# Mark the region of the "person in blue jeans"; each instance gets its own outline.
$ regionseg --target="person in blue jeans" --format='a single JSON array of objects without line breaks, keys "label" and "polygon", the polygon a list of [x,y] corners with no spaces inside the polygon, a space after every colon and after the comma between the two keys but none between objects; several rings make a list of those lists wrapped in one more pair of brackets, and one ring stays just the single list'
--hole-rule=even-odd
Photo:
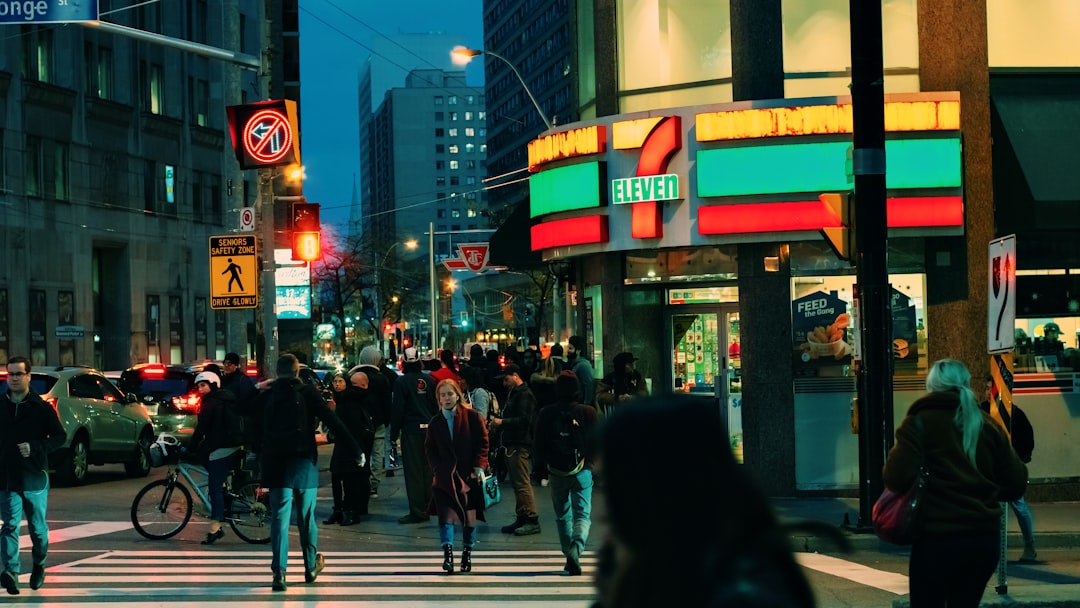
[{"label": "person in blue jeans", "polygon": [[20,524],[25,513],[32,545],[32,570],[29,587],[36,590],[44,584],[48,541],[46,514],[49,480],[47,472],[48,454],[64,445],[65,433],[56,411],[30,388],[31,363],[23,356],[9,358],[6,368],[7,389],[0,399],[0,516],[2,523],[0,530],[0,585],[11,595],[19,594],[18,578],[21,571],[19,555]]},{"label": "person in blue jeans", "polygon": [[[1035,445],[1033,427],[1025,414],[1014,402],[1011,409],[1010,439],[1014,449],[1022,462],[1026,464],[1030,464]],[[1010,506],[1017,518],[1017,522],[1021,532],[1024,544],[1024,549],[1019,559],[1020,562],[1037,562],[1037,555],[1033,530],[1033,518],[1025,499],[1022,495],[1019,499],[1009,502]],[[1002,419],[1006,414],[998,396],[993,377],[988,375],[985,380],[984,399],[980,407],[989,414],[991,404],[1001,412]]]},{"label": "person in blue jeans", "polygon": [[591,523],[591,502],[593,485],[591,443],[590,438],[598,419],[596,409],[576,402],[581,385],[573,371],[564,371],[554,380],[557,402],[542,408],[536,422],[534,448],[537,461],[546,463],[552,501],[561,548],[567,559],[564,569],[571,576],[582,575],[580,559],[588,539]]},{"label": "person in blue jeans", "polygon": [[338,447],[345,446],[354,453],[358,467],[364,467],[366,457],[359,445],[342,422],[327,405],[315,388],[298,380],[299,363],[294,355],[286,353],[278,359],[276,367],[277,377],[252,405],[250,413],[261,412],[263,417],[261,454],[262,460],[262,486],[269,489],[272,514],[271,536],[273,591],[286,591],[286,574],[288,555],[288,530],[292,513],[295,509],[305,571],[305,582],[313,583],[326,564],[323,555],[317,552],[318,536],[315,515],[315,506],[319,477],[317,464],[318,456],[315,436],[318,420],[324,422],[335,433],[335,442]]}]

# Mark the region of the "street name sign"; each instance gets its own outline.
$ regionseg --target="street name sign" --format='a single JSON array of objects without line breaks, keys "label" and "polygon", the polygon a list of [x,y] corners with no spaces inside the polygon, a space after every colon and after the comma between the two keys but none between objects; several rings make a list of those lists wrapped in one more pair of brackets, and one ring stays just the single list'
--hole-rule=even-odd
[{"label": "street name sign", "polygon": [[258,259],[255,235],[229,235],[227,236],[210,236],[209,241],[209,252],[211,287],[211,309],[222,309],[253,308],[258,307]]},{"label": "street name sign", "polygon": [[99,17],[97,0],[0,0],[0,23],[13,24],[33,24],[96,21]]}]

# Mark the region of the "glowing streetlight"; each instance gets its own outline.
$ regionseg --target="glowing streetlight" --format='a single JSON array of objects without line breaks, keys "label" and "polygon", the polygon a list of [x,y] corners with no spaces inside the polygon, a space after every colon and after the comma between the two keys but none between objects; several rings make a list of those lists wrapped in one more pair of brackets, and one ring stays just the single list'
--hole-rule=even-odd
[{"label": "glowing streetlight", "polygon": [[520,82],[529,98],[536,109],[548,130],[553,129],[553,124],[544,113],[535,97],[518,70],[509,60],[502,56],[491,51],[487,51],[478,49],[472,49],[462,46],[457,46],[451,52],[451,57],[455,64],[460,65],[465,65],[473,58],[480,55],[488,55],[504,62],[512,71]]}]

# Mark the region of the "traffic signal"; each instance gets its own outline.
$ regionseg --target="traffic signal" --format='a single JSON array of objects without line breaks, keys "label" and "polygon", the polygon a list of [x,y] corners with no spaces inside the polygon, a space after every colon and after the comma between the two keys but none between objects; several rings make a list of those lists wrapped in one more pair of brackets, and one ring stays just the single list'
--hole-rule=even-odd
[{"label": "traffic signal", "polygon": [[255,169],[300,163],[298,128],[298,115],[296,102],[291,100],[271,100],[249,104],[226,107],[230,134],[235,154],[241,169]]},{"label": "traffic signal", "polygon": [[291,211],[292,223],[291,239],[292,243],[292,259],[310,262],[321,258],[319,205],[315,203],[293,203]]}]

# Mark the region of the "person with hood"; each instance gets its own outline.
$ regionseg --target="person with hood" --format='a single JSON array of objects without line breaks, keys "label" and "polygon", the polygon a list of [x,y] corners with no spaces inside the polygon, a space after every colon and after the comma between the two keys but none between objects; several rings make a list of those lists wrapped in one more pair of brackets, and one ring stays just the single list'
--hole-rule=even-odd
[{"label": "person with hood", "polygon": [[393,396],[392,387],[398,375],[384,366],[382,355],[377,346],[369,345],[361,349],[358,365],[350,370],[349,375],[360,371],[367,376],[368,386],[364,405],[373,418],[374,428],[374,437],[369,459],[370,475],[370,494],[372,498],[378,498],[378,488],[386,474],[386,460],[388,441],[387,429],[390,422]]},{"label": "person with hood", "polygon": [[581,405],[595,405],[595,384],[593,368],[590,361],[585,357],[588,351],[586,339],[578,334],[569,337],[566,351],[567,359],[567,368],[573,371],[577,377],[580,385],[579,394],[577,400]]},{"label": "person with hood", "polygon": [[[368,466],[372,459],[368,457],[366,465],[357,466],[355,455],[346,444],[339,444],[335,441],[330,463],[333,511],[330,517],[322,522],[327,525],[338,523],[343,526],[353,525],[359,518],[368,514],[370,472]],[[331,384],[335,406],[335,413],[356,440],[365,454],[371,454],[374,435],[374,423],[365,403],[369,396],[370,388],[367,375],[361,372],[351,373],[348,379],[339,372],[335,372]]]},{"label": "person with hood", "polygon": [[484,521],[484,501],[481,486],[488,464],[489,441],[484,419],[473,409],[465,406],[462,390],[456,382],[448,379],[438,383],[436,390],[440,410],[429,422],[424,444],[426,458],[432,471],[433,499],[430,512],[438,517],[440,543],[444,552],[443,570],[450,574],[454,573],[453,548],[456,526],[463,526],[463,548],[460,564],[460,572],[471,572],[472,566],[471,553],[476,540],[476,521]]},{"label": "person with hood", "polygon": [[909,585],[911,606],[978,606],[988,581],[1000,557],[999,529],[1002,503],[1019,499],[1026,489],[1027,471],[1002,428],[980,409],[971,387],[971,375],[962,361],[945,359],[932,364],[926,379],[927,394],[914,402],[895,433],[896,441],[883,467],[883,480],[886,487],[899,494],[907,492],[917,478],[921,467],[929,469],[929,480],[921,506],[921,533],[911,547],[909,562]]},{"label": "person with hood", "polygon": [[634,368],[634,363],[637,359],[631,352],[621,352],[616,355],[613,361],[612,372],[606,375],[597,386],[597,406],[605,415],[610,413],[611,409],[623,401],[632,397],[648,395],[648,389],[644,377]]},{"label": "person with hood", "polygon": [[0,516],[2,523],[0,530],[0,583],[10,595],[20,594],[18,580],[21,569],[19,550],[21,522],[25,514],[31,543],[32,570],[29,583],[34,591],[44,584],[49,532],[46,517],[49,484],[48,455],[63,445],[66,435],[56,411],[30,387],[31,362],[24,356],[14,356],[7,360],[6,390],[0,398]]},{"label": "person with hood", "polygon": [[358,443],[315,388],[299,379],[299,362],[293,354],[285,353],[278,358],[276,365],[276,378],[251,406],[252,412],[262,412],[261,485],[269,489],[272,515],[271,536],[272,591],[285,591],[289,536],[288,529],[294,509],[294,502],[305,574],[305,583],[314,583],[326,564],[323,555],[317,552],[318,534],[315,518],[315,506],[319,481],[318,454],[315,436],[318,420],[326,423],[335,435],[335,447],[344,446],[350,451],[360,468],[366,463],[366,457]]},{"label": "person with hood", "polygon": [[209,531],[201,544],[210,545],[224,537],[225,533],[222,525],[225,520],[224,505],[224,485],[229,474],[234,468],[235,456],[241,449],[243,437],[231,436],[227,417],[234,415],[231,409],[236,406],[236,397],[230,390],[220,388],[221,378],[213,371],[204,371],[196,375],[195,384],[201,400],[196,426],[189,443],[196,448],[207,469],[208,479],[208,492],[211,510]]},{"label": "person with hood", "polygon": [[[579,386],[575,375],[568,371],[560,374],[554,381],[557,400],[541,409],[536,422],[534,457],[538,463],[544,463],[547,471],[559,539],[563,554],[567,559],[564,569],[573,577],[582,574],[580,559],[587,541],[591,525],[591,504],[593,484],[591,440],[598,418],[596,410],[576,402]],[[572,449],[576,453],[574,458],[557,465],[550,462],[557,451],[559,455],[553,460],[559,460]]]}]

